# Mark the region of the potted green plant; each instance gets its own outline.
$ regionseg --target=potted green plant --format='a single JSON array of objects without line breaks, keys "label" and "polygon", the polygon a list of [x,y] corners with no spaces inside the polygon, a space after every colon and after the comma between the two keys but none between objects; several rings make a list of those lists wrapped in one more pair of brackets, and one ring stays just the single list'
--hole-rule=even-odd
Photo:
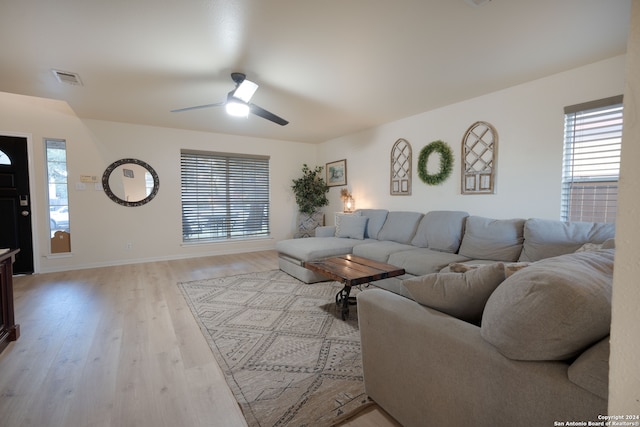
[{"label": "potted green plant", "polygon": [[293,180],[292,189],[294,193],[299,212],[298,219],[298,230],[294,237],[309,237],[315,235],[315,228],[324,224],[324,214],[318,209],[329,204],[327,196],[329,189],[322,175],[323,167],[317,165],[314,169],[310,169],[307,164],[304,164],[302,169],[303,177]]}]

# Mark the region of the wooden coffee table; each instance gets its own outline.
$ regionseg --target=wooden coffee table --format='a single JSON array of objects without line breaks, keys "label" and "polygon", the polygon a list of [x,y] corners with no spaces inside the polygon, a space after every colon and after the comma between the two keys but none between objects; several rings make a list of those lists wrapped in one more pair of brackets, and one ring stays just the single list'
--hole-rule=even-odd
[{"label": "wooden coffee table", "polygon": [[405,273],[404,269],[388,264],[353,255],[348,254],[315,261],[304,262],[303,266],[308,269],[319,273],[344,284],[344,288],[336,295],[336,303],[338,306],[342,305],[342,319],[346,320],[349,313],[349,296],[351,287],[387,278],[398,276]]}]

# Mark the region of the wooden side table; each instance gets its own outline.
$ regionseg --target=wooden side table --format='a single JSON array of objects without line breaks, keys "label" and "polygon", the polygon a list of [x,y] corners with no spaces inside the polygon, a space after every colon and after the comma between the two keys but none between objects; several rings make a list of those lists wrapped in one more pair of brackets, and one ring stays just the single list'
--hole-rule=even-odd
[{"label": "wooden side table", "polygon": [[16,249],[0,254],[0,346],[0,353],[8,346],[9,342],[17,340],[20,334],[20,326],[15,324],[14,313],[13,288],[13,271],[12,266],[15,261],[15,256],[20,250]]}]

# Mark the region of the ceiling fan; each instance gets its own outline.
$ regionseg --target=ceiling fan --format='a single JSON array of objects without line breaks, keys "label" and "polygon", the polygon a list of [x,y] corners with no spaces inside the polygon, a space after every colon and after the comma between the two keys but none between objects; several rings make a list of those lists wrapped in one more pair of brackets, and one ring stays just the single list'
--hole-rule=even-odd
[{"label": "ceiling fan", "polygon": [[254,104],[249,102],[251,98],[259,86],[255,83],[246,79],[246,75],[238,72],[234,72],[230,74],[232,79],[236,84],[236,88],[227,94],[227,98],[225,102],[216,103],[171,110],[171,112],[182,112],[197,109],[207,108],[211,107],[224,106],[228,114],[236,116],[245,117],[250,113],[271,121],[282,126],[286,125],[290,122]]}]

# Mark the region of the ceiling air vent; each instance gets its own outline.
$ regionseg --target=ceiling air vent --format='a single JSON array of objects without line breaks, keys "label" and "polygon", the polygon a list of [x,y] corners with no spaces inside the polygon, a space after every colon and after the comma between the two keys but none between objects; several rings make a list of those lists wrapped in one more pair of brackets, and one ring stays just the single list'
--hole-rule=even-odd
[{"label": "ceiling air vent", "polygon": [[82,82],[78,74],[70,72],[58,70],[53,69],[52,71],[58,81],[61,83],[69,84],[79,86],[83,86]]}]

